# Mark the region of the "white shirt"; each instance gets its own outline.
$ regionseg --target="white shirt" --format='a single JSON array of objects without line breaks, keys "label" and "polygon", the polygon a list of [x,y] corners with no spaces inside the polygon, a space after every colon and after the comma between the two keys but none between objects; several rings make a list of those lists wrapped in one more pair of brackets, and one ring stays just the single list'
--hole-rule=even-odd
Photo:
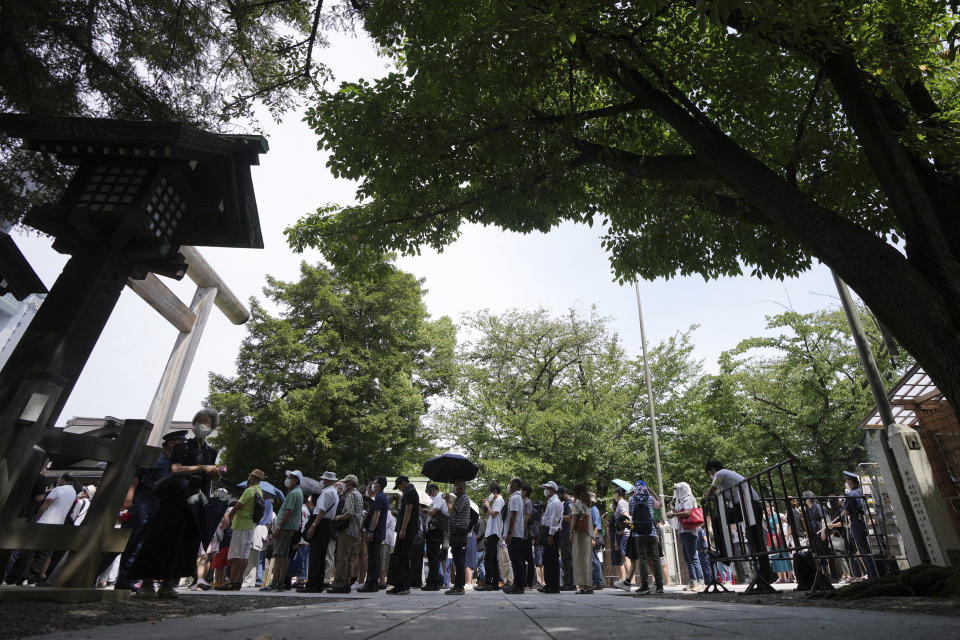
[{"label": "white shirt", "polygon": [[[508,513],[505,521],[502,525],[504,539],[508,534],[520,539],[524,538],[523,517],[523,499],[519,490],[510,495],[508,506]],[[512,532],[507,531],[510,525],[510,520],[512,516],[512,511],[517,513]]]},{"label": "white shirt", "polygon": [[621,499],[617,501],[615,513],[615,517],[619,518],[621,516],[629,513],[629,508],[628,503],[626,499]]},{"label": "white shirt", "polygon": [[[743,476],[729,469],[721,469],[715,473],[711,486],[716,487],[718,493],[728,490],[745,480]],[[747,485],[743,485],[740,491],[730,491],[725,493],[724,497],[731,499],[736,503],[740,502],[740,494],[742,490],[744,496],[747,497]],[[760,500],[757,495],[751,488],[750,491],[754,500]]]},{"label": "white shirt", "polygon": [[546,506],[541,520],[542,526],[547,526],[549,529],[549,534],[554,535],[561,526],[561,522],[563,513],[563,505],[558,497],[555,493],[549,499]]},{"label": "white shirt", "polygon": [[501,511],[504,505],[504,501],[501,496],[497,496],[490,505],[491,509],[495,512],[492,516],[488,511],[487,516],[487,522],[485,532],[485,536],[500,536],[502,527],[500,520]]},{"label": "white shirt", "polygon": [[53,489],[47,494],[46,501],[51,502],[37,521],[40,524],[63,524],[68,514],[73,507],[76,500],[77,495],[73,486],[69,484],[64,484]]},{"label": "white shirt", "polygon": [[[436,509],[439,514],[447,516],[449,515],[448,505],[439,492],[437,495],[431,499],[431,511]],[[433,516],[429,516],[427,522],[428,525]]]},{"label": "white shirt", "polygon": [[253,531],[252,544],[251,548],[258,551],[263,550],[263,545],[269,535],[269,528],[265,525],[256,524]]},{"label": "white shirt", "polygon": [[319,497],[313,514],[317,515],[322,509],[324,512],[323,519],[328,520],[333,520],[336,515],[336,510],[338,505],[339,495],[334,484],[323,489]]},{"label": "white shirt", "polygon": [[76,501],[71,513],[71,517],[75,526],[79,526],[84,520],[88,512],[91,501],[88,499],[83,499],[81,498]]},{"label": "white shirt", "polygon": [[396,535],[396,520],[392,513],[388,510],[386,513],[386,532],[384,542],[383,544],[387,544],[391,548],[395,547]]}]

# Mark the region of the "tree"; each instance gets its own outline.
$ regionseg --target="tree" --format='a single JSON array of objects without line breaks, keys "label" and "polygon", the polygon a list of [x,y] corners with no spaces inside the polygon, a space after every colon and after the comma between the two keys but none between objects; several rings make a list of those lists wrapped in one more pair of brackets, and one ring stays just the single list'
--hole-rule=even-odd
[{"label": "tree", "polygon": [[379,46],[397,56],[401,69],[374,82],[346,84],[322,95],[306,116],[331,154],[328,165],[335,175],[360,180],[355,207],[324,207],[289,230],[293,247],[321,246],[338,262],[386,249],[414,252],[423,244],[439,248],[455,239],[462,222],[490,224],[521,232],[546,231],[565,219],[607,225],[603,242],[621,281],[696,273],[708,278],[742,273],[779,277],[797,275],[817,259],[834,269],[924,367],[956,407],[960,405],[960,158],[956,3],[937,0],[828,1],[652,0],[619,3],[572,0],[561,3],[439,3],[424,1],[375,3],[364,24]]},{"label": "tree", "polygon": [[[317,0],[1,0],[0,5],[0,111],[57,116],[91,116],[185,122],[220,131],[239,120],[253,120],[255,103],[276,118],[316,91],[330,74],[314,55],[326,43],[322,29],[349,24],[368,3],[362,0],[327,2]],[[70,174],[69,169],[32,154],[20,153],[18,144],[0,139],[0,206],[2,219],[16,223],[31,204],[50,200]]]},{"label": "tree", "polygon": [[[583,480],[601,496],[609,492],[613,478],[653,478],[652,453],[646,395],[641,362],[627,358],[617,336],[610,333],[606,320],[592,312],[587,318],[573,311],[562,317],[552,317],[543,309],[535,311],[510,311],[498,316],[483,311],[466,319],[463,329],[472,338],[458,347],[459,378],[450,406],[439,418],[443,436],[468,453],[481,467],[480,477],[506,479],[516,474],[534,484],[552,479],[564,485]],[[691,377],[688,361],[678,355],[676,338],[657,345],[651,352],[655,392],[661,406],[673,406],[683,393],[678,383]]]},{"label": "tree", "polygon": [[301,264],[301,280],[289,284],[269,277],[264,296],[281,311],[273,316],[256,299],[251,299],[251,319],[237,358],[237,375],[233,377],[211,374],[209,404],[224,413],[217,438],[233,477],[238,480],[253,467],[263,468],[271,478],[281,478],[284,470],[296,468],[311,476],[332,468],[341,474],[353,473],[362,478],[405,471],[432,453],[431,431],[421,423],[433,399],[446,392],[454,377],[455,327],[446,316],[431,322],[422,299],[423,282],[383,261],[363,273],[347,273],[321,265]]},{"label": "tree", "polygon": [[[767,318],[767,328],[777,332],[772,336],[747,338],[719,357],[720,373],[705,378],[690,399],[698,418],[686,426],[675,448],[688,452],[701,451],[700,458],[717,457],[746,476],[788,458],[796,464],[801,490],[812,489],[820,495],[834,495],[842,484],[840,471],[854,469],[857,463],[864,461],[862,444],[864,433],[854,427],[874,406],[843,311],[834,309],[805,314],[790,311]],[[862,319],[882,373],[891,386],[912,363],[888,355],[878,328],[866,312],[861,310]],[[694,477],[703,477],[701,458]]]}]

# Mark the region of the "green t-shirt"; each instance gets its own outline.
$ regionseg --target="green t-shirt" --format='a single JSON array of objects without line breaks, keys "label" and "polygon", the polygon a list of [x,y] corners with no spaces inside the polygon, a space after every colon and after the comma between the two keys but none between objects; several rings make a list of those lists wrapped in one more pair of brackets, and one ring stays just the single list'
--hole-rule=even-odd
[{"label": "green t-shirt", "polygon": [[241,496],[239,500],[240,509],[236,513],[233,519],[231,528],[234,530],[253,530],[255,526],[253,519],[253,514],[255,502],[254,495],[258,494],[262,496],[262,491],[258,484],[246,489]]},{"label": "green t-shirt", "polygon": [[302,514],[303,496],[302,491],[298,485],[288,492],[284,500],[278,513],[276,522],[280,522],[287,512],[291,512],[283,526],[284,530],[299,530],[300,528]]}]

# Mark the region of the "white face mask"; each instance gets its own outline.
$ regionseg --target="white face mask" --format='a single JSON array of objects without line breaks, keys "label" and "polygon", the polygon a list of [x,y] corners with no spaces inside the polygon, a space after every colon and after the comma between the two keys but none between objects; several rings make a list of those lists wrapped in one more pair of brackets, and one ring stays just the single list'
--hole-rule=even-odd
[{"label": "white face mask", "polygon": [[193,433],[199,438],[205,439],[212,432],[212,428],[210,426],[200,423],[194,423],[192,429]]},{"label": "white face mask", "polygon": [[291,488],[292,487],[294,483],[292,478],[287,478],[285,481],[285,485],[287,488]]},{"label": "white face mask", "polygon": [[552,490],[548,489],[544,489],[544,495],[548,498],[552,497],[552,495],[554,495]]}]

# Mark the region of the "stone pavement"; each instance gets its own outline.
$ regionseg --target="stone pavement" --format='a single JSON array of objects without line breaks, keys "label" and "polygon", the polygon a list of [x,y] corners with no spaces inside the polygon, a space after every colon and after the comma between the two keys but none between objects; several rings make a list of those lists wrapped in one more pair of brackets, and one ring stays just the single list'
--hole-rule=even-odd
[{"label": "stone pavement", "polygon": [[[359,639],[449,638],[459,640],[517,638],[573,638],[582,639],[651,637],[656,639],[700,637],[719,638],[764,638],[769,640],[841,638],[847,640],[886,638],[960,638],[960,618],[825,608],[768,606],[633,596],[608,588],[592,595],[530,593],[512,597],[498,592],[472,592],[460,597],[415,591],[409,596],[391,596],[384,594],[349,594],[334,602],[246,611],[227,615],[209,615],[64,632],[37,637],[62,639],[185,640],[277,640],[354,638]],[[182,598],[228,598],[232,593],[182,593]]]}]

